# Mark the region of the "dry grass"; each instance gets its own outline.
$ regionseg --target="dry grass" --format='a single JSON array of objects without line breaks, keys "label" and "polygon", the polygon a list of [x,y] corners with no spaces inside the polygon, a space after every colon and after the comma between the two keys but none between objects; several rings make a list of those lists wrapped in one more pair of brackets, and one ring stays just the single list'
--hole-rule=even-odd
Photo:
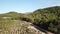
[{"label": "dry grass", "polygon": [[5,21],[0,21],[0,34],[37,34],[37,32],[33,29],[29,29],[28,26],[31,26],[29,24],[23,21],[19,20],[3,20]]}]

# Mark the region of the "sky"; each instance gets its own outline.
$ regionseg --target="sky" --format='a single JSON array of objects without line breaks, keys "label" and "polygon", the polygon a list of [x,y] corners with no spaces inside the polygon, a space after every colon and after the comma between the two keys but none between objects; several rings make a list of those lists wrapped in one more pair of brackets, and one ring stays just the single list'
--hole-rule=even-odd
[{"label": "sky", "polygon": [[6,13],[11,11],[15,11],[21,13],[32,12],[38,9],[49,7],[54,6],[60,6],[60,0],[0,0],[0,13]]}]

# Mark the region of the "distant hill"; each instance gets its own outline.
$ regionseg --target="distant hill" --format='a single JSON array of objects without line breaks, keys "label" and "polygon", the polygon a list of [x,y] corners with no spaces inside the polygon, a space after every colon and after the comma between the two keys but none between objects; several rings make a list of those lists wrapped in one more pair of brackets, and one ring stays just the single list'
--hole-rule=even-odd
[{"label": "distant hill", "polygon": [[9,18],[7,17],[11,17],[12,21],[14,19],[20,19],[20,16],[24,15],[23,14],[15,12],[7,12],[9,13],[0,14],[0,18],[4,17]]}]

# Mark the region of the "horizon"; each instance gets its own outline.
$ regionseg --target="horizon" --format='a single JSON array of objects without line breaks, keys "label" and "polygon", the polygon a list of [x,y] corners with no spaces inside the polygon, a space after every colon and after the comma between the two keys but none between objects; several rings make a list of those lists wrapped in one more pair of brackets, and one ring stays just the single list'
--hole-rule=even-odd
[{"label": "horizon", "polygon": [[22,13],[33,12],[35,10],[45,8],[55,6],[60,6],[59,2],[60,4],[60,0],[0,0],[0,14],[5,13],[12,11],[19,12],[17,13]]}]

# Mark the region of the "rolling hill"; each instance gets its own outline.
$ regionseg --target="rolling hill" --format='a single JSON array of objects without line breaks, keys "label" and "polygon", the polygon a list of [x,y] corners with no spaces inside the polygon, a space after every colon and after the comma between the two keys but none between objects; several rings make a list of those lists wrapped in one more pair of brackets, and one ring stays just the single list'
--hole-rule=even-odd
[{"label": "rolling hill", "polygon": [[[11,27],[10,25],[13,25],[13,27],[18,27],[17,23],[16,24],[14,20],[19,20],[19,21],[16,21],[20,23],[19,25],[21,25],[22,23],[21,23],[21,20],[23,23],[26,23],[22,21],[30,22],[35,25],[50,32],[48,31],[55,33],[55,34],[60,34],[60,6],[53,6],[53,7],[43,8],[43,9],[38,9],[33,12],[33,13],[29,13],[29,14],[22,14],[22,13],[17,13],[17,12],[9,12],[10,13],[0,14],[0,23],[1,25],[0,25],[0,29],[2,29],[4,31],[7,28],[9,30],[9,28]],[[24,30],[26,31],[25,28],[24,29],[22,29],[23,32],[21,32],[25,34]],[[25,27],[25,25],[24,26],[23,25],[22,26],[19,26],[19,27],[22,27],[22,28]],[[28,33],[27,34],[30,33],[27,31]],[[15,25],[17,25],[17,26],[15,26]],[[35,33],[34,31],[33,33]],[[15,25],[12,24],[15,24]],[[9,25],[9,24],[11,24]],[[32,32],[31,33],[32,33]]]}]

